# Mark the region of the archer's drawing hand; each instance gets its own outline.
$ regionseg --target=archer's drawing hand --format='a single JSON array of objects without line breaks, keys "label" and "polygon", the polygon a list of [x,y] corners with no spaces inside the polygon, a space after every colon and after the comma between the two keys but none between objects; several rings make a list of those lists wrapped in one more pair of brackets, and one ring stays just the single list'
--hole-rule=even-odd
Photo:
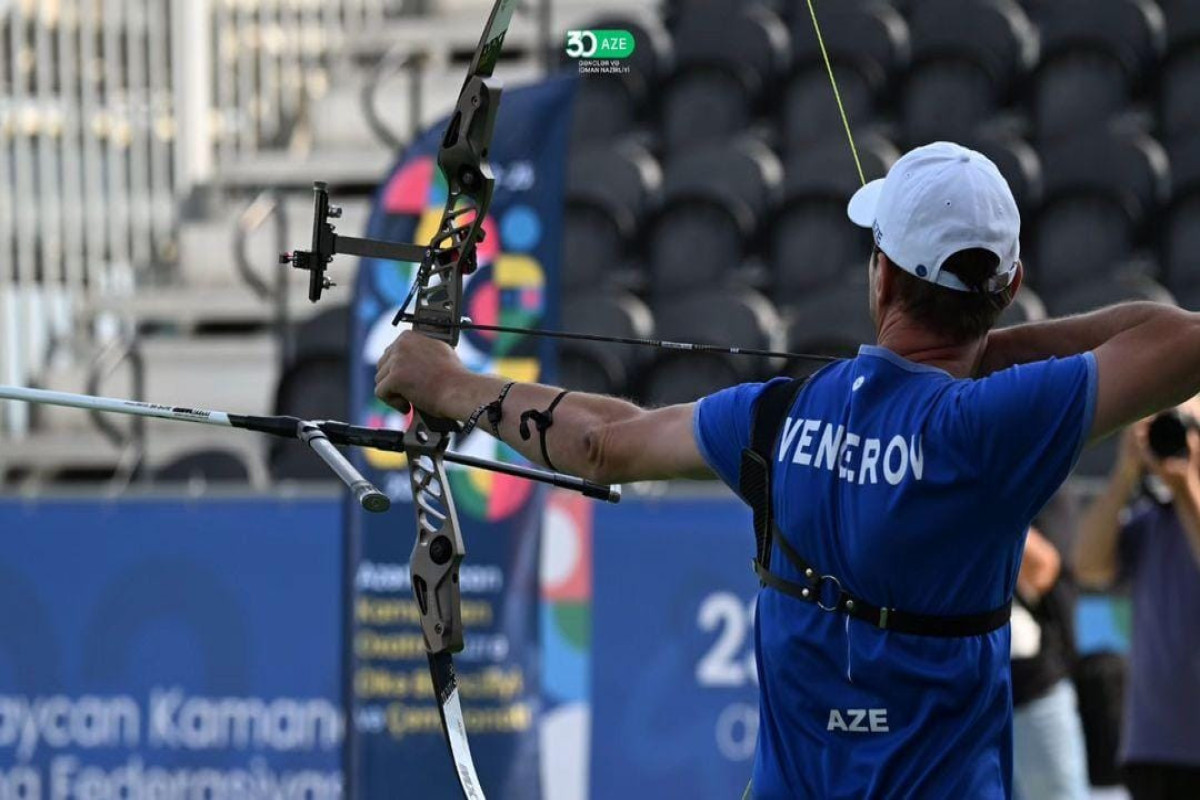
[{"label": "archer's drawing hand", "polygon": [[443,342],[412,331],[403,331],[385,351],[378,364],[375,380],[375,397],[406,414],[413,405],[434,416],[444,416],[443,409],[447,395],[462,378],[470,374],[451,347]]}]

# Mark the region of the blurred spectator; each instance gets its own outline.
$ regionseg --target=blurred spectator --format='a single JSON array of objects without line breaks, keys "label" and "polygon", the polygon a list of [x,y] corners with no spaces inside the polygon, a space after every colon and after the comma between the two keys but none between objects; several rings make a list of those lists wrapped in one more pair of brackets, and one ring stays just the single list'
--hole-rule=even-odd
[{"label": "blurred spectator", "polygon": [[1073,631],[1074,596],[1069,581],[1064,578],[1059,550],[1035,528],[1029,529],[1018,577],[1011,626],[1012,670],[1014,712],[1014,796],[1020,800],[1084,800],[1088,795],[1086,751],[1075,689],[1069,677],[1074,656]]},{"label": "blurred spectator", "polygon": [[[1133,601],[1132,644],[1121,757],[1126,781],[1134,800],[1200,798],[1200,539],[1200,434],[1193,428],[1180,435],[1182,453],[1165,457],[1161,437],[1151,435],[1151,421],[1142,421],[1124,433],[1119,458],[1106,487],[1083,517],[1075,550],[1076,573],[1081,583],[1105,587],[1121,577],[1130,580]],[[1197,418],[1200,403],[1195,399],[1177,409],[1185,421]],[[1145,478],[1148,492],[1126,509],[1126,503]]]}]

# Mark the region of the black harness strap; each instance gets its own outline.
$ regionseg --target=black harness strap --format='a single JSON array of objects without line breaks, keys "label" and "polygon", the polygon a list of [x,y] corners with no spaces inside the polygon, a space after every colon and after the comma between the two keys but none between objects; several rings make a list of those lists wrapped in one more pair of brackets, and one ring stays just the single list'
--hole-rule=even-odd
[{"label": "black harness strap", "polygon": [[[814,604],[826,611],[845,614],[885,630],[908,634],[941,637],[965,637],[984,634],[1002,627],[1008,622],[1011,611],[1011,601],[998,608],[983,613],[957,616],[935,616],[909,613],[893,608],[875,606],[847,592],[836,576],[824,574],[805,560],[787,540],[775,524],[772,506],[772,463],[777,439],[789,412],[806,380],[769,383],[760,396],[752,423],[751,446],[742,450],[739,492],[752,509],[756,542],[756,556],[753,565],[762,585]],[[781,578],[770,570],[772,552],[775,543],[807,583],[798,583]]]},{"label": "black harness strap", "polygon": [[772,507],[771,461],[778,432],[799,391],[806,384],[806,379],[796,379],[790,381],[769,383],[762,392],[756,404],[751,431],[751,447],[743,449],[739,479],[739,493],[752,509],[756,543],[756,568],[770,569],[774,531]]}]

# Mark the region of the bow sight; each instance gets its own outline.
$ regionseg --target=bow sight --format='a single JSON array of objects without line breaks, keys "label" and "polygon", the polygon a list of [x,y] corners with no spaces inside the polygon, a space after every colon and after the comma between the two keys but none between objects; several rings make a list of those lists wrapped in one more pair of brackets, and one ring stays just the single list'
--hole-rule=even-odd
[{"label": "bow sight", "polygon": [[314,303],[320,300],[324,290],[337,285],[324,274],[334,255],[342,254],[396,261],[419,262],[426,256],[427,248],[412,244],[406,244],[337,235],[334,225],[328,220],[341,218],[342,212],[340,207],[331,205],[326,183],[318,180],[314,185],[314,212],[311,251],[298,250],[280,255],[280,262],[309,272],[309,300]]}]

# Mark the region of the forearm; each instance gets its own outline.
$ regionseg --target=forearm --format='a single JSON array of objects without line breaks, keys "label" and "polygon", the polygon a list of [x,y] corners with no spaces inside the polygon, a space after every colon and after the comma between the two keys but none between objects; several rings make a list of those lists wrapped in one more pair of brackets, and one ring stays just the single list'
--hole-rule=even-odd
[{"label": "forearm", "polygon": [[1120,471],[1115,473],[1102,493],[1090,506],[1080,522],[1078,535],[1073,550],[1073,562],[1076,576],[1081,583],[1095,587],[1104,587],[1113,582],[1118,572],[1118,548],[1121,526],[1120,517],[1139,476],[1135,471]]},{"label": "forearm", "polygon": [[1066,357],[1090,351],[1121,334],[1164,315],[1183,313],[1172,307],[1150,302],[1130,302],[1076,316],[1019,325],[994,331],[989,335],[979,371],[984,375],[1019,364],[1042,360],[1053,357]]},{"label": "forearm", "polygon": [[1192,553],[1198,564],[1200,564],[1200,475],[1191,474],[1185,486],[1175,489],[1173,504],[1185,533]]},{"label": "forearm", "polygon": [[[541,437],[532,419],[527,426],[528,439],[521,437],[521,414],[528,410],[545,411],[563,390],[541,384],[515,383],[503,401],[499,429],[494,431],[486,413],[479,418],[479,427],[495,435],[531,461],[568,473],[599,478],[597,464],[600,459],[600,439],[608,426],[637,416],[643,412],[638,406],[618,398],[573,392],[561,401],[552,414],[553,423],[546,433],[547,451],[553,464],[547,464],[542,452]],[[464,422],[479,408],[497,399],[508,380],[494,375],[465,374],[448,383],[440,395],[435,414]]]}]

